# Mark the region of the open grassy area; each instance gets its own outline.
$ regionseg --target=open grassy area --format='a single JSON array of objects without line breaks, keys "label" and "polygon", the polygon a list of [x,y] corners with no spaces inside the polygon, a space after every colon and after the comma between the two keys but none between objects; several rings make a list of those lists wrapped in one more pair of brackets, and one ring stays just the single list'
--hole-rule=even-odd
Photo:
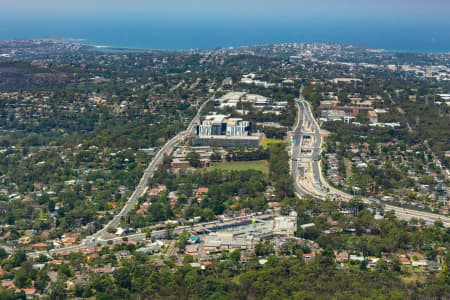
[{"label": "open grassy area", "polygon": [[409,284],[415,282],[419,282],[423,283],[426,282],[427,278],[428,277],[424,274],[418,273],[411,273],[401,277],[401,279],[404,283]]},{"label": "open grassy area", "polygon": [[262,145],[265,149],[266,148],[270,145],[275,144],[280,144],[284,142],[283,140],[271,139],[270,139],[267,138],[262,141]]},{"label": "open grassy area", "polygon": [[228,162],[224,162],[214,163],[209,169],[230,170],[238,171],[247,170],[256,170],[261,171],[266,174],[270,173],[269,172],[269,166],[268,161],[264,160],[259,160],[261,161],[250,161]]}]

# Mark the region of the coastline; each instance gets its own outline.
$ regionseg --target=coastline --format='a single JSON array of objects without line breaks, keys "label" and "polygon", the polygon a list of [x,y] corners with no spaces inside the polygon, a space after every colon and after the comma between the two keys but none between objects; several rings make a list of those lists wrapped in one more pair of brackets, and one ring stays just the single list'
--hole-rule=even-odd
[{"label": "coastline", "polygon": [[36,41],[51,41],[69,43],[92,48],[93,50],[104,51],[142,52],[151,51],[172,51],[176,52],[191,51],[208,51],[218,49],[223,49],[227,48],[232,49],[237,49],[245,47],[253,47],[274,45],[283,44],[325,44],[331,44],[345,46],[352,46],[374,52],[382,52],[408,54],[444,55],[450,55],[450,49],[444,51],[433,49],[422,50],[410,49],[399,49],[379,48],[362,45],[347,43],[328,42],[320,41],[298,41],[294,42],[290,41],[281,42],[245,44],[219,47],[220,46],[188,47],[173,47],[168,46],[163,48],[146,46],[119,45],[114,43],[108,44],[100,41],[96,41],[85,38],[75,38],[71,37],[67,38],[63,37],[34,37],[32,38],[4,39],[0,38],[0,42],[27,41],[25,40]]},{"label": "coastline", "polygon": [[[408,54],[418,54],[441,55],[450,55],[450,49],[446,51],[443,51],[431,49],[426,50],[402,49],[375,48],[362,45],[344,43],[326,42],[308,41],[286,42],[262,43],[258,44],[238,45],[219,47],[213,47],[215,46],[207,47],[183,48],[184,47],[174,48],[169,47],[165,48],[158,48],[115,45],[107,45],[91,42],[85,39],[78,39],[84,41],[80,43],[75,43],[83,46],[92,47],[96,49],[111,50],[117,50],[139,52],[152,51],[190,51],[194,50],[205,51],[217,49],[223,49],[228,48],[233,49],[238,49],[244,47],[253,47],[283,44],[334,44],[344,46],[350,46],[360,47],[367,50],[384,52]],[[70,39],[66,39],[62,38],[61,40],[65,42],[71,42]]]}]

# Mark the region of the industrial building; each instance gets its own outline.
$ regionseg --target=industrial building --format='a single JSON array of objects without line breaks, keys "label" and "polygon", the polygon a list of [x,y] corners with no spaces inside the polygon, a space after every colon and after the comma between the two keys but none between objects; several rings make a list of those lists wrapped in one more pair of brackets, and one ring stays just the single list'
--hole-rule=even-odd
[{"label": "industrial building", "polygon": [[[256,94],[252,94],[244,92],[230,92],[215,100],[215,105],[219,106],[222,109],[228,107],[237,108],[239,103],[251,103],[256,108],[262,108],[271,107],[272,100],[264,96]],[[280,108],[286,108],[284,106]]]},{"label": "industrial building", "polygon": [[294,238],[297,230],[297,212],[292,212],[287,216],[277,216],[272,219],[268,220],[253,219],[247,222],[234,223],[233,225],[225,226],[222,229],[212,232],[205,236],[205,242],[203,248],[203,252],[206,253],[225,250],[226,251],[231,251],[235,249],[240,249],[253,250],[254,246],[260,241],[264,239],[270,239],[274,237]]},{"label": "industrial building", "polygon": [[279,216],[274,218],[273,225],[273,235],[278,236],[292,237],[296,235],[295,234],[297,230],[297,213],[294,211],[292,211],[289,216]]}]

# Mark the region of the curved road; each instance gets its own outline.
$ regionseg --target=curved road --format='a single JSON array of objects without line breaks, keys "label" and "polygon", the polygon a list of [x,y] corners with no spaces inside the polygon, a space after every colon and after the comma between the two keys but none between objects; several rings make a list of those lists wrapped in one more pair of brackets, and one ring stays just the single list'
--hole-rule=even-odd
[{"label": "curved road", "polygon": [[[295,191],[299,196],[308,195],[322,199],[329,199],[337,197],[345,201],[351,200],[353,196],[330,186],[323,176],[321,169],[320,161],[322,144],[322,138],[320,135],[320,128],[312,113],[310,105],[302,97],[302,89],[300,89],[300,97],[297,101],[298,105],[298,121],[292,135],[291,146],[291,170],[294,180]],[[394,211],[397,217],[401,219],[408,220],[412,218],[422,219],[433,222],[441,220],[445,227],[450,227],[450,218],[438,214],[409,209],[391,205],[385,204],[384,207],[386,211]],[[373,202],[367,198],[361,199],[368,204]],[[305,138],[310,140],[309,144],[305,146]]]},{"label": "curved road", "polygon": [[165,155],[170,153],[174,148],[177,145],[192,133],[195,125],[199,121],[202,110],[210,100],[209,98],[200,106],[195,117],[191,121],[186,130],[179,133],[167,142],[158,152],[147,167],[134,191],[125,204],[121,211],[110,220],[110,222],[101,229],[84,240],[81,244],[95,244],[99,241],[103,240],[108,229],[113,228],[119,225],[122,218],[128,214],[134,207],[140,197],[144,195],[148,188],[148,181],[154,174],[158,167],[162,162]]}]

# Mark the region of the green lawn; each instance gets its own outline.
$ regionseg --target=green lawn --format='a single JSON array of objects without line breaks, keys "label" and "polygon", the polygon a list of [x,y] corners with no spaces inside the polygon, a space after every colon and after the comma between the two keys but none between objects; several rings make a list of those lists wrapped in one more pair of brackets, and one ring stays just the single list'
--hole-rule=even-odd
[{"label": "green lawn", "polygon": [[225,162],[213,163],[213,165],[208,169],[229,170],[239,171],[246,170],[256,170],[261,171],[266,174],[270,173],[269,172],[269,166],[268,161],[264,160],[259,160],[261,161],[251,161],[229,162]]},{"label": "green lawn", "polygon": [[269,139],[267,138],[263,140],[262,143],[263,148],[267,148],[269,145],[278,144],[284,143],[286,141],[275,139]]}]

